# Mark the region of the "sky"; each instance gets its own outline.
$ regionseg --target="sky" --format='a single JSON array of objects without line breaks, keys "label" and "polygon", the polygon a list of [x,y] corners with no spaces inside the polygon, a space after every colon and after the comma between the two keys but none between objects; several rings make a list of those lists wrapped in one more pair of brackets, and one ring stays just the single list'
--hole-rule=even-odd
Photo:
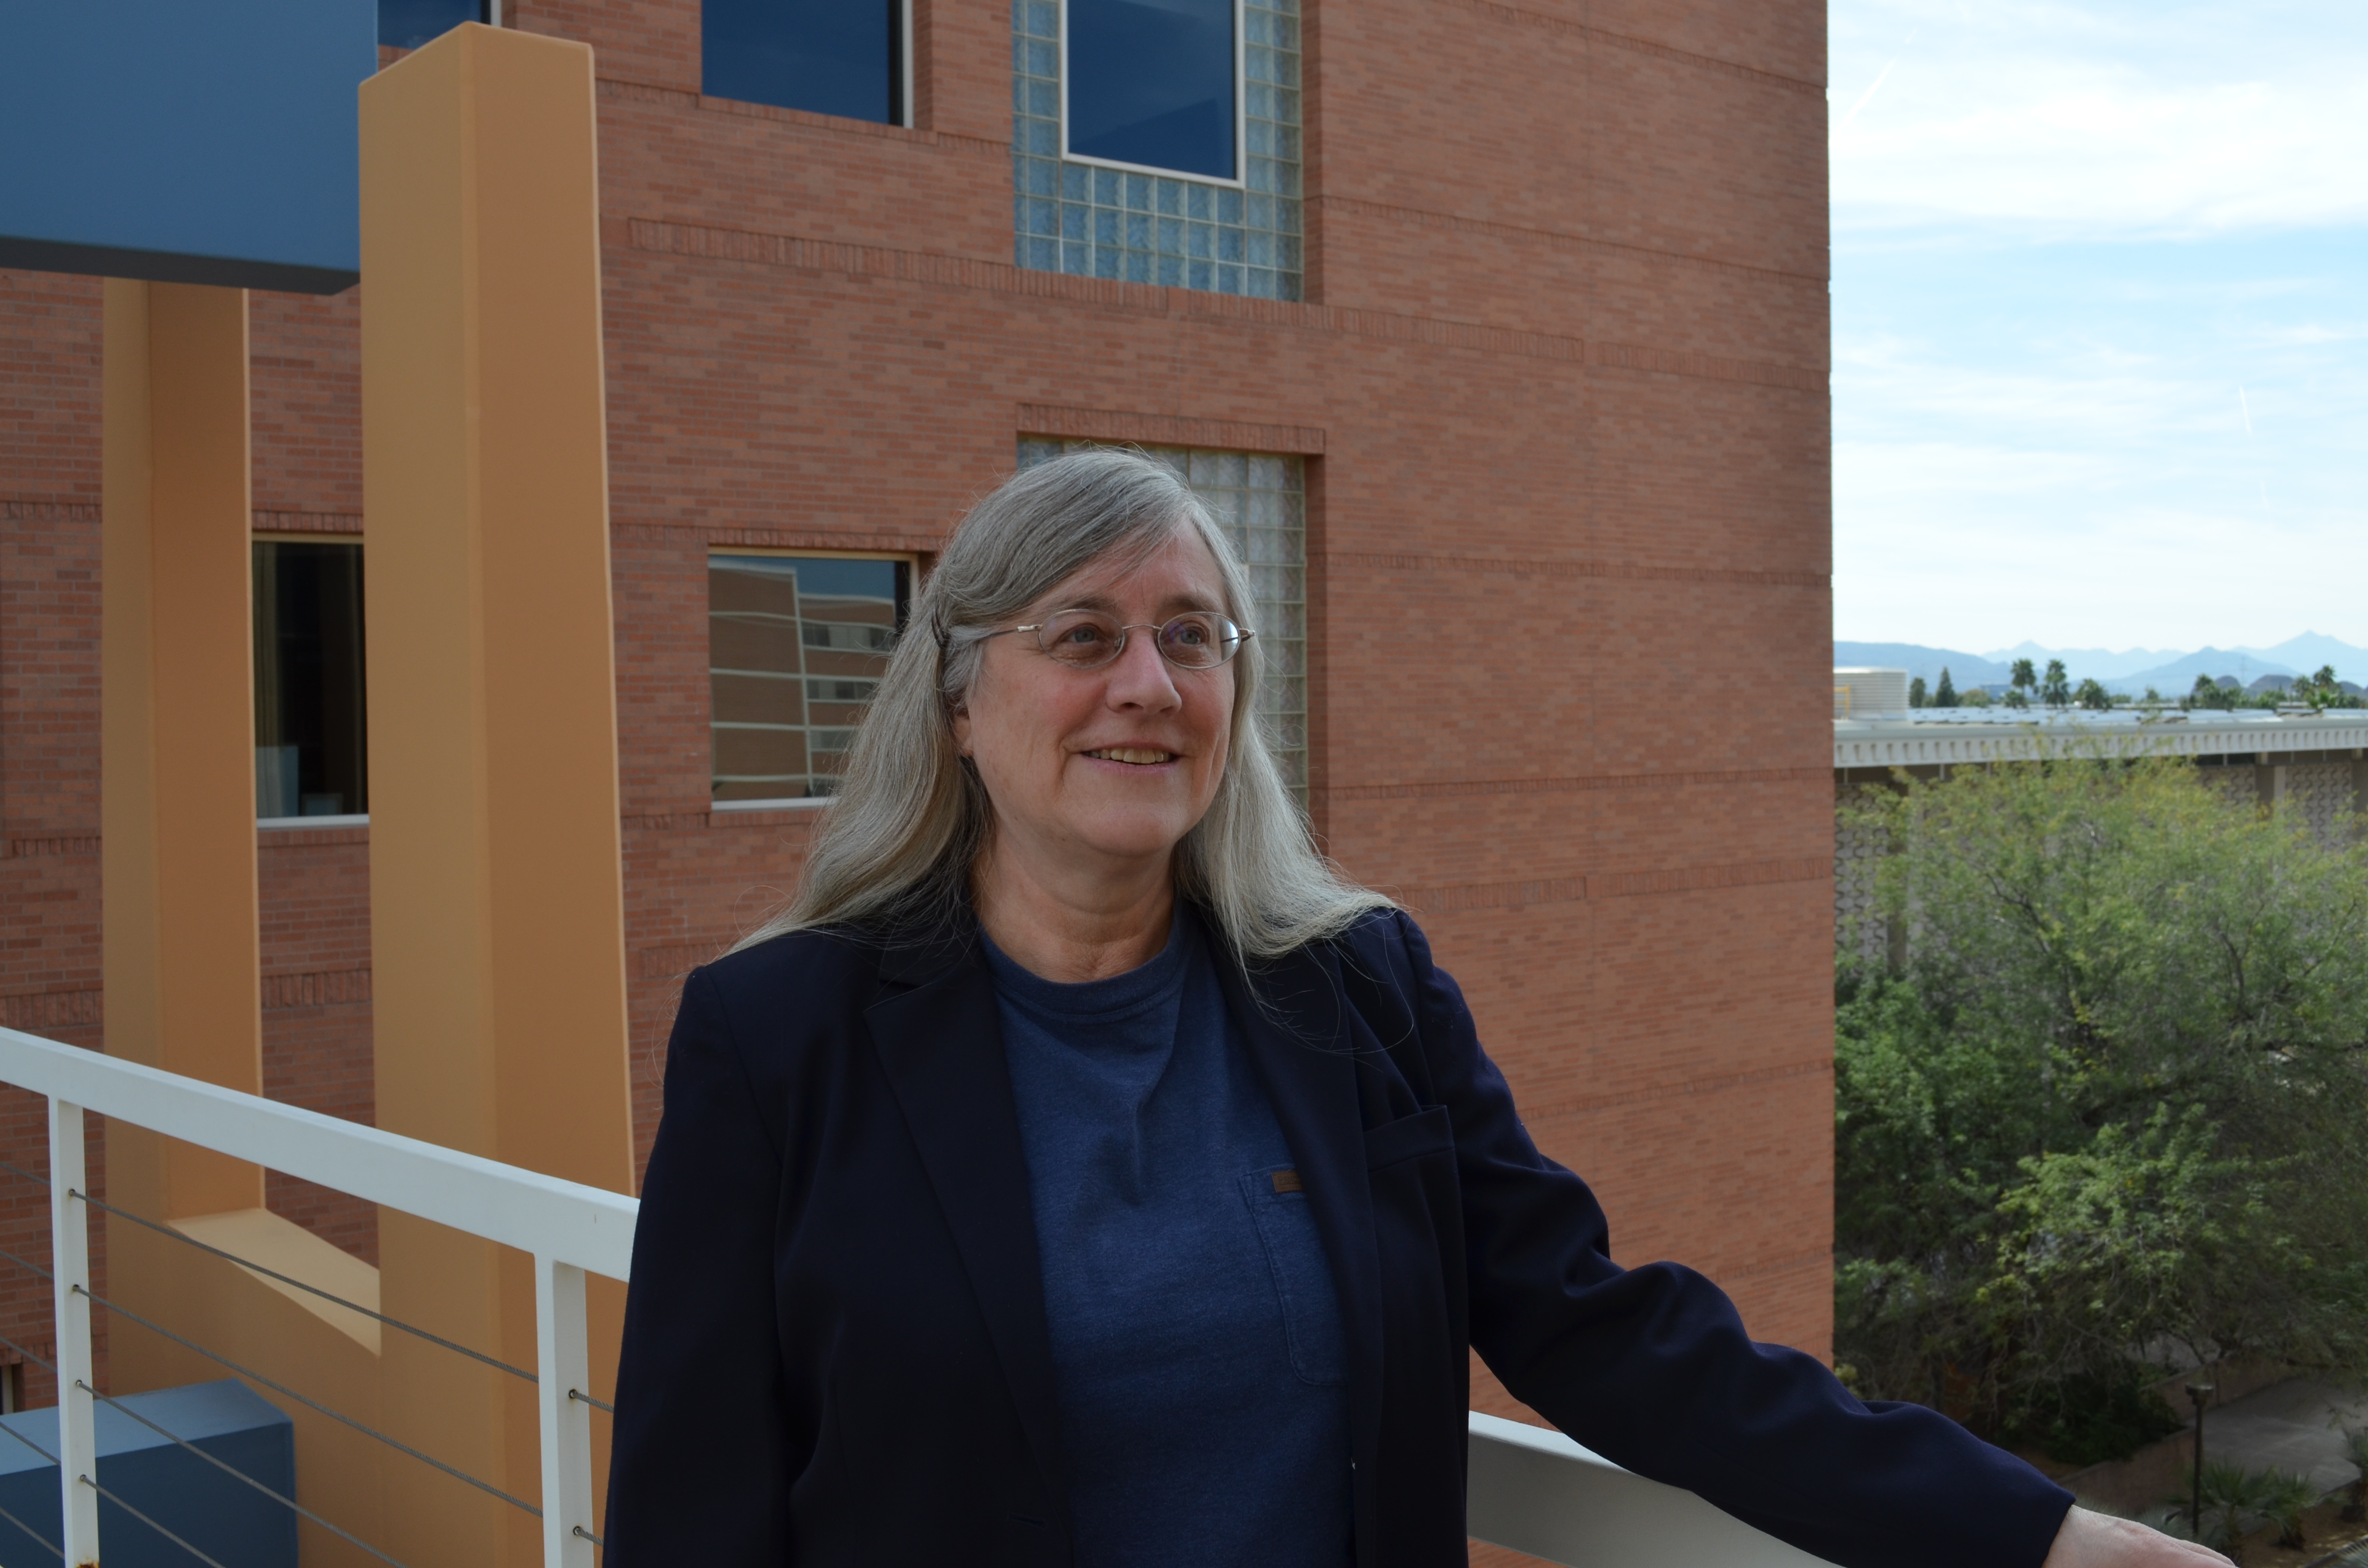
[{"label": "sky", "polygon": [[1833,0],[1829,15],[1833,238],[1835,636],[1989,652],[2031,639],[2050,646],[2175,649],[2274,644],[2309,630],[2368,646],[2368,6],[2358,0],[2267,0],[2203,6],[2094,0]]}]

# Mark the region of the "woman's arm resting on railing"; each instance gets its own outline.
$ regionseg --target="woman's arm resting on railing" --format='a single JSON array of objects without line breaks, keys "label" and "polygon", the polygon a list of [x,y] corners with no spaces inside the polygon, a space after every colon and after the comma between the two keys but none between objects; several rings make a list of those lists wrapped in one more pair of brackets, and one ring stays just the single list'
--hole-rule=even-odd
[{"label": "woman's arm resting on railing", "polygon": [[[1638,1474],[1690,1490],[1752,1526],[1844,1568],[2042,1568],[2073,1499],[2028,1465],[1921,1405],[1859,1402],[1812,1356],[1751,1339],[1731,1301],[1702,1275],[1669,1263],[1623,1270],[1611,1261],[1604,1214],[1580,1178],[1539,1153],[1520,1122],[1505,1081],[1486,1057],[1455,983],[1434,967],[1420,931],[1403,920],[1404,946],[1389,957],[1412,1001],[1435,1092],[1452,1117],[1464,1230],[1473,1345],[1510,1392],[1586,1447]],[[1745,1186],[1727,1200],[1747,1209],[1757,1197]]]},{"label": "woman's arm resting on railing", "polygon": [[2043,1568],[2227,1568],[2227,1558],[2199,1544],[2180,1540],[2133,1521],[2075,1507],[2067,1513]]}]

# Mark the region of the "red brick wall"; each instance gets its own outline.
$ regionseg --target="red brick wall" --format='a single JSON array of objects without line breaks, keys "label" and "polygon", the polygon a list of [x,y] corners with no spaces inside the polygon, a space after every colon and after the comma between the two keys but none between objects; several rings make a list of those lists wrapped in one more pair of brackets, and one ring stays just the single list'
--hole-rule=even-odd
[{"label": "red brick wall", "polygon": [[[1279,304],[1028,273],[1011,267],[1007,6],[916,0],[916,130],[875,127],[700,98],[695,0],[514,0],[516,26],[591,40],[598,50],[622,790],[638,1126],[645,1146],[678,978],[793,885],[807,818],[707,812],[704,554],[718,543],[924,550],[1009,467],[1030,424],[1224,422],[1291,427],[1311,445],[1312,808],[1345,865],[1413,903],[1465,988],[1543,1144],[1599,1184],[1622,1258],[1682,1257],[1731,1283],[1757,1333],[1823,1349],[1828,1334],[1831,828],[1827,743],[1828,439],[1823,6],[1804,1],[1308,0],[1308,304]],[[84,281],[1,278],[0,818],[13,858],[0,864],[0,1004],[69,1039],[96,1034],[95,983],[96,287]],[[367,892],[357,835],[279,842],[263,857],[271,1092],[368,1117]],[[354,300],[256,299],[257,526],[351,528],[359,519]],[[366,1252],[358,1220],[281,1185],[273,1201]],[[1412,608],[1427,634],[1414,655],[1380,631]]]}]

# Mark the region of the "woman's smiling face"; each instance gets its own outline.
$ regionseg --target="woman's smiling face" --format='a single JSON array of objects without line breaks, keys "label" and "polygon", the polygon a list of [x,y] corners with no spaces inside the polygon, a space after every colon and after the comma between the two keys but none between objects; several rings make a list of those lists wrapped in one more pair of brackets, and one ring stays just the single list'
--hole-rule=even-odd
[{"label": "woman's smiling face", "polygon": [[[988,639],[969,697],[953,720],[956,743],[976,767],[994,806],[998,855],[1017,851],[1049,872],[1096,875],[1164,858],[1208,810],[1226,765],[1235,688],[1235,665],[1198,670],[1178,667],[1161,656],[1151,631],[1135,630],[1116,660],[1095,669],[1078,669],[1044,654],[1032,632]],[[1223,577],[1208,548],[1190,528],[1181,528],[1139,564],[1106,560],[1090,564],[1042,597],[1017,623],[1037,623],[1063,609],[1089,608],[1113,615],[1121,624],[1144,630],[1191,610],[1226,611]]]}]

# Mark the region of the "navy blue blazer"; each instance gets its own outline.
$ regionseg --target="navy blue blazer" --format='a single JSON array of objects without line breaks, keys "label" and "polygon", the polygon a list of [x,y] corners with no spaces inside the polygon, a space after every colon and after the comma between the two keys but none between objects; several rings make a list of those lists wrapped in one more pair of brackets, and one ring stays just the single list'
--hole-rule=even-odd
[{"label": "navy blue blazer", "polygon": [[[989,974],[967,915],[923,936],[884,940],[809,931],[769,941],[699,970],[688,981],[668,1053],[665,1111],[644,1185],[620,1367],[606,1540],[609,1568],[1070,1564],[1065,1471],[1026,1169]],[[1691,1490],[1739,1517],[1846,1568],[2038,1568],[2072,1499],[2029,1467],[1919,1405],[1860,1403],[1809,1355],[1751,1341],[1729,1300],[1703,1276],[1668,1263],[1624,1270],[1611,1260],[1605,1217],[1584,1183],[1533,1147],[1458,991],[1411,920],[1393,911],[1282,961],[1220,970],[1308,1193],[1338,1291],[1348,1346],[1358,1568],[1441,1568],[1463,1562],[1468,1345],[1516,1396],[1586,1446],[1642,1474]]]}]

